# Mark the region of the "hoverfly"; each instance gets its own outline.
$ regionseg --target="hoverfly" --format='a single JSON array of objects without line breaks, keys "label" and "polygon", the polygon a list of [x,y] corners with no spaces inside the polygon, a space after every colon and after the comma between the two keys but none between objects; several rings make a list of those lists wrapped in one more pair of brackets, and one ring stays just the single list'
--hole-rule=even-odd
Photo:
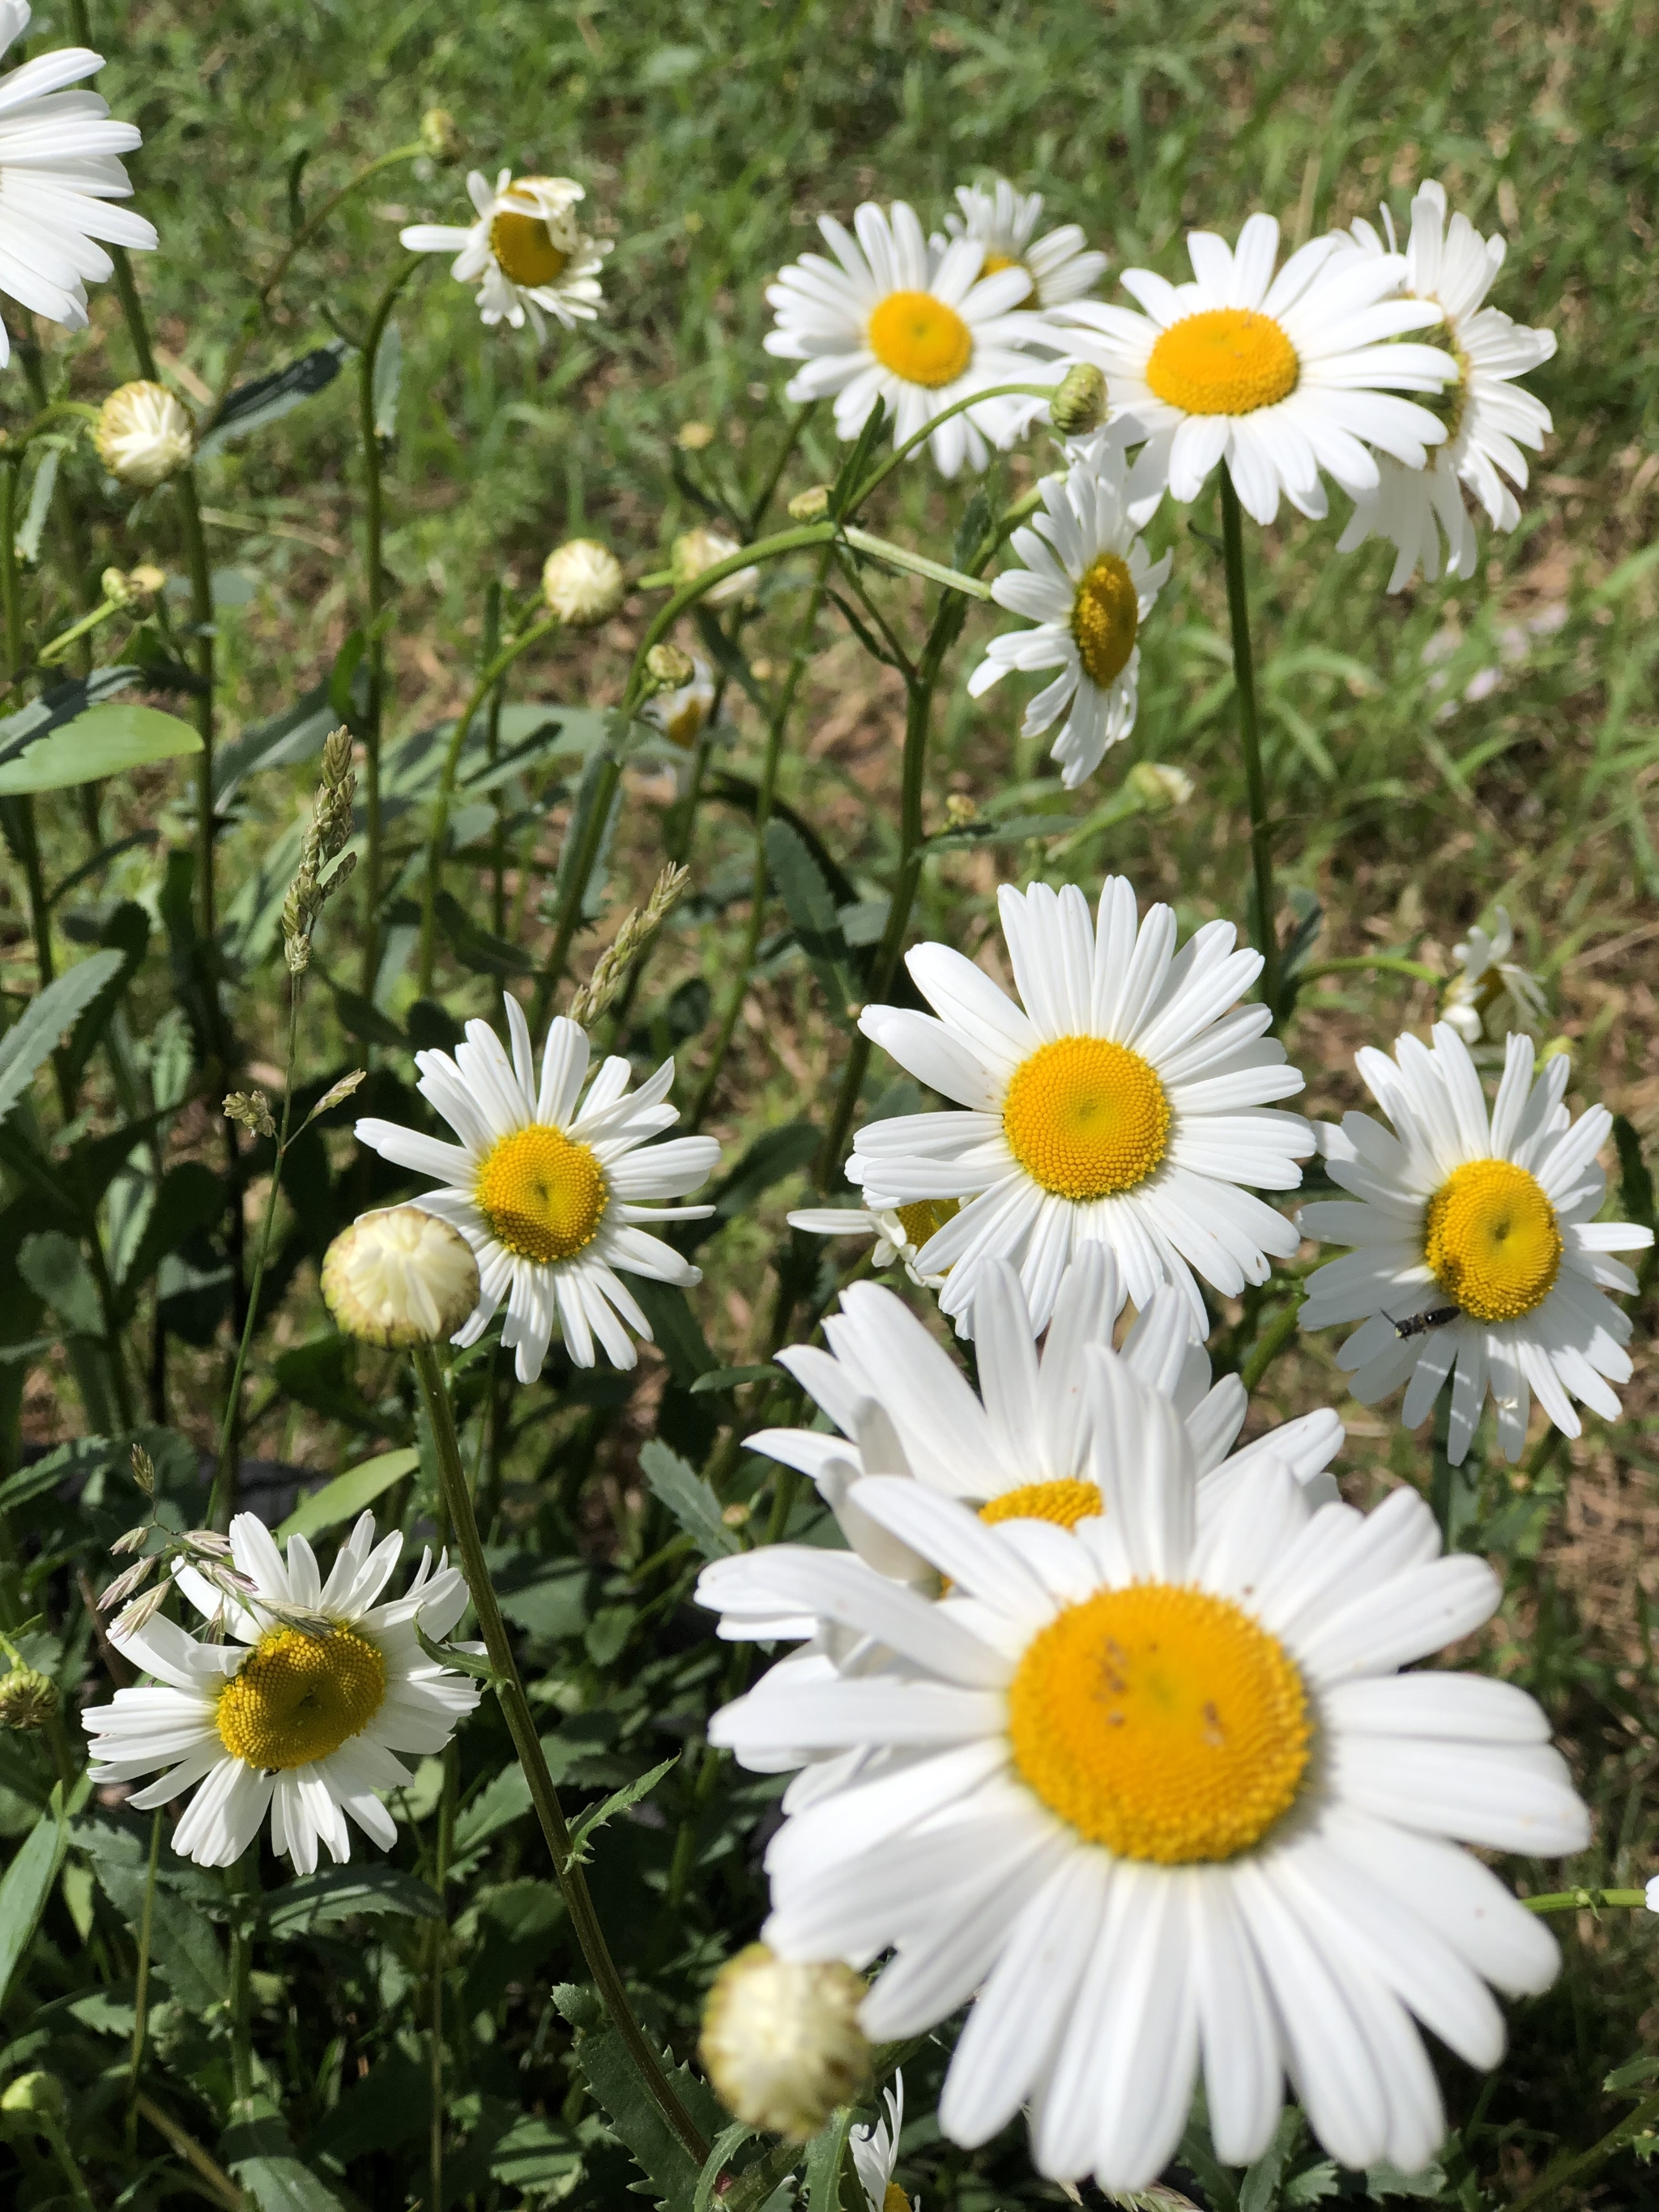
[{"label": "hoverfly", "polygon": [[1446,1325],[1458,1317],[1462,1310],[1454,1304],[1426,1310],[1395,1322],[1394,1326],[1397,1339],[1406,1340]]}]

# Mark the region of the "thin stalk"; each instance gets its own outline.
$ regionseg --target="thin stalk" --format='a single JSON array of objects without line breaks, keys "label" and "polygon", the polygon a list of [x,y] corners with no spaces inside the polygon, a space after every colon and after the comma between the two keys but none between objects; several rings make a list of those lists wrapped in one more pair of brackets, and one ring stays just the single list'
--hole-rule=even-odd
[{"label": "thin stalk", "polygon": [[1601,1888],[1595,1889],[1578,1888],[1565,1892],[1525,1897],[1518,1900],[1530,1911],[1540,1913],[1571,1910],[1596,1910],[1600,1908],[1639,1909],[1646,1907],[1646,1892],[1643,1889]]},{"label": "thin stalk", "polygon": [[458,1780],[457,1747],[453,1738],[445,1748],[443,1783],[439,1805],[434,1885],[444,1916],[432,1925],[430,1938],[432,1956],[430,2001],[429,2076],[431,2110],[428,2154],[430,2202],[434,2212],[441,2212],[443,2196],[444,2111],[443,2101],[443,1982],[447,1934],[447,1884],[453,1838]]},{"label": "thin stalk", "polygon": [[745,536],[758,527],[769,506],[789,462],[798,447],[803,433],[818,403],[810,400],[799,407],[785,441],[747,512]]},{"label": "thin stalk", "polygon": [[835,550],[828,545],[823,548],[784,683],[769,721],[756,803],[754,856],[750,910],[743,947],[738,957],[732,987],[708,1063],[688,1113],[687,1127],[693,1133],[700,1128],[714,1094],[748,989],[765,916],[769,875],[766,842],[784,735],[807,661]]},{"label": "thin stalk", "polygon": [[1299,981],[1303,985],[1331,975],[1373,971],[1396,974],[1438,985],[1446,980],[1440,973],[1425,963],[1395,956],[1366,955],[1339,958],[1312,964],[1300,972]]},{"label": "thin stalk", "polygon": [[1644,2099],[1621,2121],[1588,2149],[1579,2154],[1564,2154],[1547,2166],[1542,2176],[1510,2202],[1509,2212],[1529,2212],[1570,2185],[1579,2186],[1621,2148],[1650,2129],[1659,2118],[1659,2091]]},{"label": "thin stalk", "polygon": [[1299,1304],[1294,1301],[1281,1309],[1258,1337],[1241,1371],[1241,1380],[1248,1395],[1256,1389],[1276,1358],[1294,1340],[1298,1328]]},{"label": "thin stalk", "polygon": [[[491,927],[495,935],[505,938],[507,927],[505,805],[500,785],[491,793],[495,819],[490,839]],[[488,666],[499,650],[502,592],[500,580],[494,580],[486,586],[481,659]],[[503,691],[499,682],[489,695],[486,714],[486,757],[492,769],[499,763],[500,727]]]},{"label": "thin stalk", "polygon": [[941,423],[988,400],[1010,396],[1025,396],[1050,398],[1059,386],[1014,383],[975,392],[945,409],[901,444],[896,446],[856,490],[846,512],[857,513],[875,490],[915,451],[930,438]]},{"label": "thin stalk", "polygon": [[[153,1906],[156,1885],[163,1814],[159,1808],[153,1814],[146,1882],[137,1932],[137,1959],[134,1999],[135,2016],[129,2071],[129,2101],[137,2100],[146,2038]],[[136,2118],[137,2105],[133,2103],[133,2114]]]},{"label": "thin stalk", "polygon": [[230,1939],[232,2062],[234,2108],[244,2114],[253,2096],[254,2081],[252,2038],[252,1937],[246,1923],[234,1922]]},{"label": "thin stalk", "polygon": [[0,459],[0,596],[3,601],[7,683],[15,684],[22,672],[24,637],[21,583],[15,547],[15,508],[21,456],[12,453]]},{"label": "thin stalk", "polygon": [[1271,826],[1261,754],[1249,623],[1241,507],[1229,469],[1224,460],[1220,473],[1224,563],[1241,740],[1251,823],[1251,853],[1259,946],[1262,955],[1261,994],[1277,1026],[1279,1017],[1279,949],[1277,933]]},{"label": "thin stalk", "polygon": [[465,1474],[445,1382],[434,1346],[416,1346],[412,1356],[436,1449],[441,1485],[505,1715],[544,1833],[566,1910],[599,1993],[647,2093],[678,2139],[701,2169],[709,2148],[673,2090],[633,2010],[595,1911],[581,1866],[572,1856],[568,1830],[520,1676],[509,1636],[491,1582]]},{"label": "thin stalk", "polygon": [[141,2094],[135,2099],[135,2109],[168,2143],[174,2152],[199,2175],[216,2200],[229,2212],[247,2212],[247,2199],[236,2184],[187,2130],[146,2095]]}]

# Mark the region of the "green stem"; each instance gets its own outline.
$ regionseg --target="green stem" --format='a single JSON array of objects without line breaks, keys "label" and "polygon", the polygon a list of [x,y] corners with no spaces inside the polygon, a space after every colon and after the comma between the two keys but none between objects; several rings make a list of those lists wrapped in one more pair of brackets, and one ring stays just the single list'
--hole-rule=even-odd
[{"label": "green stem", "polygon": [[596,1913],[581,1866],[572,1858],[568,1832],[525,1693],[506,1625],[495,1596],[465,1475],[445,1382],[434,1346],[416,1346],[412,1356],[436,1449],[441,1487],[454,1529],[457,1546],[497,1686],[497,1692],[545,1838],[567,1912],[599,1994],[648,2094],[680,2142],[700,2169],[708,2156],[708,2145],[678,2100],[634,2012]]},{"label": "green stem", "polygon": [[50,2143],[59,2166],[70,2185],[70,2193],[78,2212],[97,2212],[79,2164],[60,2120],[37,2114],[37,2121]]},{"label": "green stem", "polygon": [[435,2212],[441,2212],[443,2203],[444,2107],[443,2103],[443,1982],[447,1934],[447,1884],[453,1830],[458,1780],[457,1747],[453,1737],[443,1753],[443,1784],[439,1803],[434,1885],[444,1914],[431,1928],[431,1963],[429,2072],[431,2110],[428,2151],[430,2202]]},{"label": "green stem", "polygon": [[556,921],[554,939],[536,987],[530,1020],[532,1034],[538,1033],[550,1012],[552,1000],[581,920],[587,886],[602,847],[611,805],[621,779],[622,763],[614,755],[605,754],[595,786],[591,810],[583,828],[582,841],[570,857],[569,875]]},{"label": "green stem", "polygon": [[755,841],[750,912],[743,946],[738,957],[732,987],[708,1060],[687,1115],[687,1128],[698,1131],[707,1113],[749,988],[764,920],[769,877],[766,842],[784,735],[807,660],[834,555],[833,545],[823,548],[786,677],[769,721],[755,808]]},{"label": "green stem", "polygon": [[156,1885],[163,1814],[159,1808],[153,1814],[146,1881],[137,1932],[137,1959],[134,2002],[135,2015],[129,2072],[129,2101],[137,2099],[146,2037],[153,1907]]},{"label": "green stem", "polygon": [[246,2212],[247,2200],[240,2188],[186,2130],[149,2097],[141,2093],[135,2100],[135,2110],[165,2139],[172,2149],[200,2176],[212,2195],[229,2212]]},{"label": "green stem", "polygon": [[186,468],[174,481],[191,582],[192,625],[196,632],[196,672],[201,686],[195,701],[195,717],[203,747],[198,757],[198,929],[210,968],[210,988],[222,1066],[228,1060],[224,1050],[215,941],[216,925],[215,772],[215,660],[214,606],[210,570],[193,469]]},{"label": "green stem", "polygon": [[1304,984],[1334,974],[1375,971],[1396,974],[1438,985],[1445,980],[1439,972],[1422,963],[1395,956],[1367,955],[1329,960],[1314,964],[1301,971],[1299,981]]},{"label": "green stem", "polygon": [[252,2040],[252,1935],[246,1922],[240,1918],[233,1922],[230,1940],[230,1959],[233,2094],[238,2118],[244,2115],[253,2094],[254,2079]]},{"label": "green stem", "polygon": [[1241,507],[1229,469],[1224,460],[1220,472],[1224,564],[1240,730],[1251,823],[1251,853],[1259,946],[1262,955],[1261,994],[1277,1024],[1279,1016],[1279,949],[1277,934],[1271,827],[1261,755],[1249,623]]},{"label": "green stem", "polygon": [[744,535],[752,533],[765,515],[789,462],[818,403],[810,400],[799,407],[785,441],[773,463],[762,486],[748,509]]},{"label": "green stem", "polygon": [[975,392],[942,410],[893,451],[873,471],[856,491],[845,511],[856,514],[880,484],[901,465],[904,459],[928,440],[943,422],[986,401],[1011,395],[1051,398],[1059,386],[1014,383]]},{"label": "green stem", "polygon": [[[495,935],[504,938],[507,933],[506,885],[506,811],[501,786],[496,785],[491,794],[495,818],[490,838],[491,926]],[[502,592],[499,580],[492,580],[486,588],[481,660],[487,666],[499,650]],[[499,682],[489,695],[486,716],[486,757],[492,770],[498,763],[500,753],[500,725],[504,691]]]},{"label": "green stem", "polygon": [[1248,1395],[1257,1388],[1271,1364],[1295,1338],[1297,1333],[1299,1305],[1293,1302],[1279,1310],[1265,1330],[1260,1334],[1241,1371],[1241,1380]]},{"label": "green stem", "polygon": [[7,684],[15,684],[23,672],[24,637],[21,578],[18,568],[15,540],[16,521],[15,514],[20,457],[13,453],[0,459],[0,596],[3,600]]},{"label": "green stem", "polygon": [[1538,2179],[1511,2201],[1508,2212],[1532,2212],[1532,2208],[1547,2200],[1570,2184],[1581,2185],[1621,2148],[1650,2129],[1659,2116],[1659,2091],[1641,2101],[1626,2118],[1583,2153],[1565,2154],[1551,2163]]},{"label": "green stem", "polygon": [[1571,1910],[1595,1910],[1602,1907],[1628,1909],[1646,1908],[1646,1891],[1640,1889],[1606,1888],[1578,1888],[1565,1892],[1525,1897],[1519,1900],[1529,1911],[1542,1913]]}]

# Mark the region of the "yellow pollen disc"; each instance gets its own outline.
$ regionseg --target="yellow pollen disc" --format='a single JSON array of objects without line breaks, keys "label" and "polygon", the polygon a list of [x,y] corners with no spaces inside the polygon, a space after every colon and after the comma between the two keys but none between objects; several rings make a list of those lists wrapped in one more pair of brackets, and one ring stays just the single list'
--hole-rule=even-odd
[{"label": "yellow pollen disc", "polygon": [[902,2189],[896,2182],[890,2181],[887,2184],[884,2199],[883,2212],[911,2212],[910,2202]]},{"label": "yellow pollen disc", "polygon": [[1279,325],[1269,316],[1245,309],[1224,308],[1200,312],[1186,318],[1160,334],[1153,347],[1146,372],[1146,381],[1156,397],[1189,415],[1243,415],[1280,402],[1296,389],[1299,374],[1298,356]]},{"label": "yellow pollen disc", "polygon": [[1449,1299],[1477,1321],[1490,1323],[1517,1319],[1540,1305],[1556,1281],[1564,1246],[1554,1209],[1532,1174],[1511,1162],[1486,1158],[1456,1168],[1429,1200],[1425,1224],[1424,1257]]},{"label": "yellow pollen disc", "polygon": [[608,1186],[602,1169],[592,1151],[551,1126],[533,1125],[501,1139],[482,1161],[472,1194],[499,1243],[514,1254],[547,1266],[566,1260],[584,1249],[596,1235],[608,1200]]},{"label": "yellow pollen disc", "polygon": [[1118,556],[1104,553],[1091,565],[1077,587],[1071,619],[1072,634],[1085,671],[1097,687],[1109,688],[1127,665],[1135,646],[1139,619],[1138,594],[1127,563]]},{"label": "yellow pollen disc", "polygon": [[568,255],[554,243],[544,217],[510,211],[499,212],[491,221],[489,242],[492,254],[505,275],[514,283],[530,289],[554,283],[568,265]]},{"label": "yellow pollen disc", "polygon": [[1043,1188],[1079,1203],[1128,1190],[1146,1178],[1159,1165],[1167,1147],[1172,1113],[1162,1085],[1148,1061],[1127,1047],[1103,1038],[1075,1035],[1043,1045],[1018,1067],[1010,1081],[1003,1110],[1004,1134],[1017,1159]]},{"label": "yellow pollen disc", "polygon": [[216,1725],[228,1754],[261,1771],[288,1770],[326,1758],[365,1728],[381,1705],[386,1689],[386,1664],[380,1650],[359,1632],[343,1626],[315,1638],[286,1627],[268,1633],[218,1696]]},{"label": "yellow pollen disc", "polygon": [[893,1209],[910,1244],[918,1249],[960,1211],[961,1201],[954,1197],[913,1201]]},{"label": "yellow pollen disc", "polygon": [[691,750],[701,732],[704,719],[705,703],[702,697],[695,696],[665,721],[665,734],[671,743],[684,750]]},{"label": "yellow pollen disc", "polygon": [[952,383],[969,368],[974,346],[969,325],[951,306],[924,291],[897,291],[884,298],[872,313],[866,329],[866,342],[879,362],[905,381],[936,389]]},{"label": "yellow pollen disc", "polygon": [[1015,1519],[1041,1519],[1069,1529],[1084,1518],[1098,1516],[1103,1510],[1100,1489],[1095,1482],[1072,1478],[1024,1485],[994,1498],[979,1509],[978,1518],[991,1524]]},{"label": "yellow pollen disc", "polygon": [[1190,1589],[1147,1583],[1099,1594],[1067,1608],[1028,1646],[1009,1690],[1009,1726],[1016,1767],[1036,1795],[1083,1836],[1123,1857],[1168,1864],[1224,1860],[1252,1847],[1292,1804],[1309,1759],[1311,1728],[1301,1676],[1279,1643],[1231,1601]]}]

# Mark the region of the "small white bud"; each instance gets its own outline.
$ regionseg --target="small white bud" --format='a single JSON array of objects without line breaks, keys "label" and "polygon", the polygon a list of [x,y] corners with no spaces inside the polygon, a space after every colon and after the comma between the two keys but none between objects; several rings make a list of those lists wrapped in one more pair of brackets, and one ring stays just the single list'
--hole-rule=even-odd
[{"label": "small white bud", "polygon": [[148,380],[136,380],[118,386],[102,404],[94,431],[94,442],[100,460],[114,478],[141,489],[153,489],[188,464],[193,447],[193,427],[189,415],[178,399],[162,386]]},{"label": "small white bud", "polygon": [[1183,770],[1169,764],[1144,762],[1137,763],[1128,771],[1127,781],[1149,810],[1160,811],[1188,804],[1195,788],[1193,779]]},{"label": "small white bud", "polygon": [[871,2051],[857,2018],[867,1987],[861,1977],[843,1964],[785,1961],[763,1943],[743,1949],[721,1969],[711,1986],[703,2016],[699,2056],[717,2093],[737,2118],[801,2142],[811,2139],[839,2106],[852,2100],[868,2077]]},{"label": "small white bud", "polygon": [[622,565],[606,547],[591,539],[574,539],[560,546],[548,556],[543,569],[543,593],[550,611],[573,628],[591,628],[608,619],[621,606],[627,586]]},{"label": "small white bud", "polygon": [[[738,541],[708,527],[697,527],[675,539],[671,564],[677,586],[682,588],[709,568],[739,554],[743,549]],[[759,568],[751,564],[723,579],[702,595],[704,605],[718,607],[749,599],[759,586]]]},{"label": "small white bud", "polygon": [[477,1261],[465,1239],[451,1225],[411,1205],[364,1214],[330,1243],[320,1275],[324,1299],[343,1334],[384,1346],[405,1346],[452,1338],[477,1307],[480,1285]]}]

